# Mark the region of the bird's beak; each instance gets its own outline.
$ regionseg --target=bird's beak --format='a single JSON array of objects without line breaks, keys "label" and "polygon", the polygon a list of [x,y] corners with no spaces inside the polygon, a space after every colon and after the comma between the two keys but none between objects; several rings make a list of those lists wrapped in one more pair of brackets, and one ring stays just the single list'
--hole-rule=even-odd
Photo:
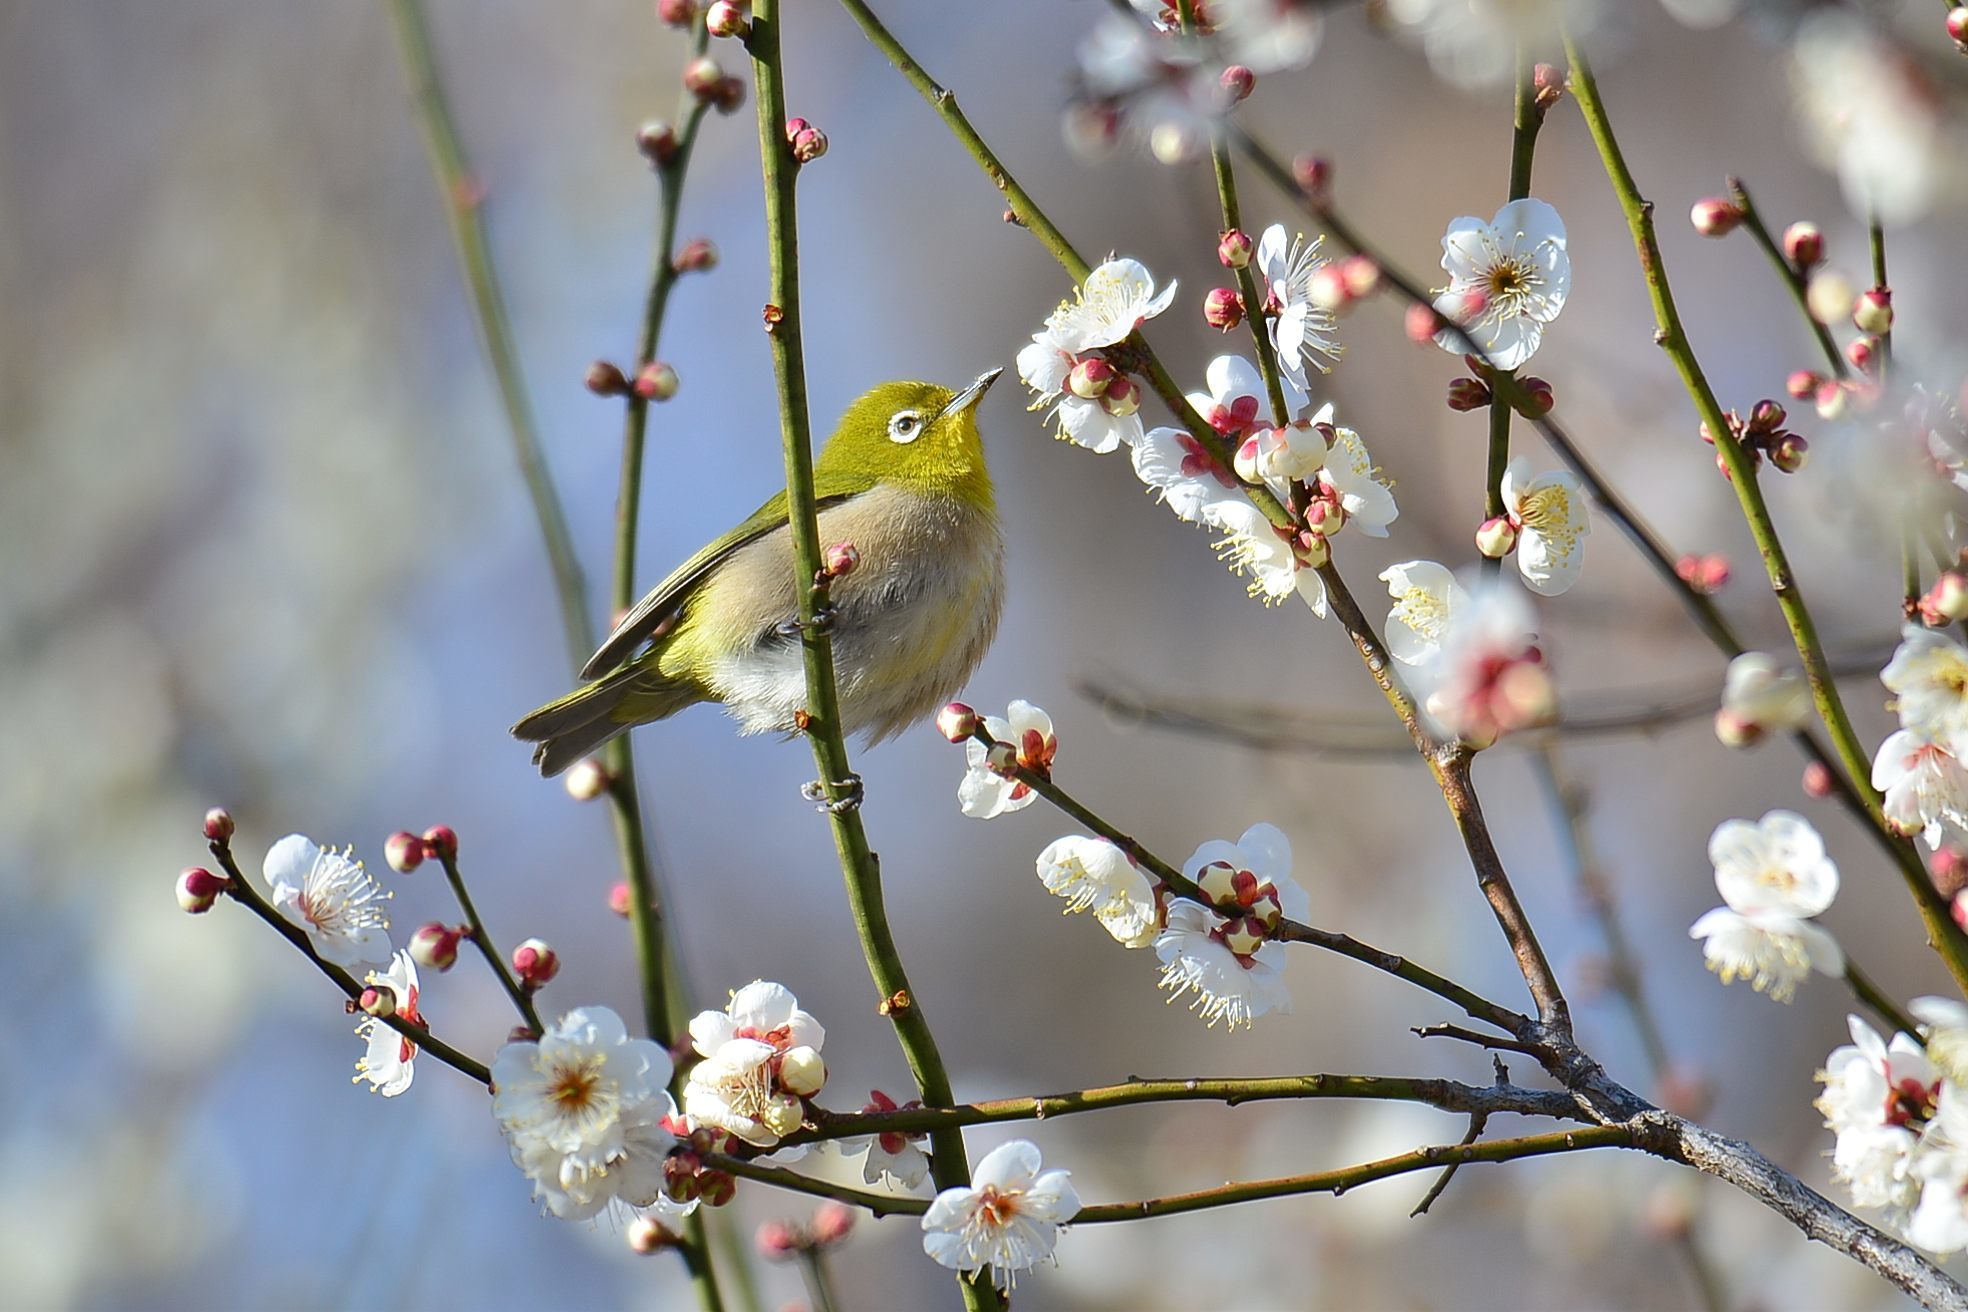
[{"label": "bird's beak", "polygon": [[963,413],[977,404],[1002,373],[1002,368],[994,368],[982,374],[963,390],[956,394],[944,408],[939,417]]}]

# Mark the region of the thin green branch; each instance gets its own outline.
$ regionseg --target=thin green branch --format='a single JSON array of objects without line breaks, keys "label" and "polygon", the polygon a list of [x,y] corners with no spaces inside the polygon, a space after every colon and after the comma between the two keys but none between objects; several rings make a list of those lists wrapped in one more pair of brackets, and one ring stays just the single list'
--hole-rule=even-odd
[{"label": "thin green branch", "polygon": [[[1837,756],[1874,825],[1883,833],[1890,833],[1878,793],[1869,786],[1870,763],[1840,697],[1815,624],[1787,558],[1747,451],[1732,433],[1723,410],[1708,383],[1677,313],[1654,230],[1651,204],[1644,199],[1621,154],[1593,74],[1575,40],[1567,34],[1574,94],[1631,230],[1658,324],[1656,339],[1674,365],[1720,453],[1809,682],[1816,707]],[[1930,942],[1938,950],[1961,988],[1968,991],[1968,937],[1961,932],[1911,844],[1902,838],[1892,845],[1902,877],[1927,927]]]},{"label": "thin green branch", "polygon": [[[1868,239],[1873,288],[1887,292],[1890,288],[1887,268],[1885,236],[1883,225],[1875,213],[1868,222]],[[1877,378],[1882,388],[1886,385],[1891,370],[1892,348],[1891,324],[1876,336],[1879,344]]]},{"label": "thin green branch", "polygon": [[1855,996],[1869,1007],[1895,1031],[1902,1032],[1919,1041],[1920,1032],[1915,1022],[1897,1003],[1847,956],[1844,977]]},{"label": "thin green branch", "polygon": [[[879,861],[870,848],[860,814],[860,783],[851,770],[841,722],[831,637],[818,618],[826,597],[819,586],[797,587],[807,701],[805,730],[820,777],[818,788],[830,823],[864,956],[926,1106],[947,1106],[953,1102],[950,1081],[930,1028],[907,978],[882,902]],[[799,579],[808,584],[823,579],[801,328],[795,162],[787,143],[779,0],[757,0],[748,45],[754,66],[770,275],[767,323],[779,401],[791,531]],[[968,1165],[960,1132],[951,1129],[933,1135],[932,1170],[939,1189],[968,1184]],[[997,1308],[1002,1302],[987,1281],[961,1280],[959,1285],[968,1308]]]},{"label": "thin green branch", "polygon": [[1834,377],[1840,379],[1848,377],[1848,366],[1826,324],[1820,322],[1809,307],[1808,276],[1787,258],[1761,215],[1741,178],[1731,177],[1728,181],[1730,199],[1743,216],[1742,223],[1773,264],[1818,344]]},{"label": "thin green branch", "polygon": [[[352,1004],[358,1001],[366,985],[342,967],[319,956],[305,932],[268,903],[239,867],[226,839],[211,840],[209,849],[230,879],[224,891],[274,929],[336,985]],[[489,1087],[491,1073],[485,1064],[396,1015],[378,1018],[426,1054]]]},{"label": "thin green branch", "polygon": [[519,984],[493,942],[475,905],[460,871],[454,854],[440,850],[437,855],[448,883],[465,917],[469,930],[468,936],[480,952],[527,1025],[536,1034],[543,1034],[545,1030],[530,993]]}]

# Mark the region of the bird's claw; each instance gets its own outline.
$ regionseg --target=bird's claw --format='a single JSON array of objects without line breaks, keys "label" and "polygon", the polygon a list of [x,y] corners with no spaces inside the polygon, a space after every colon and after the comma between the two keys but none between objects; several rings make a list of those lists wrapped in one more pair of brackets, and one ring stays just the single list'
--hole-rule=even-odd
[{"label": "bird's claw", "polygon": [[837,617],[837,610],[829,605],[816,610],[811,620],[794,619],[781,623],[777,629],[779,635],[786,638],[800,638],[808,634],[818,635],[830,632]]},{"label": "bird's claw", "polygon": [[[859,809],[864,799],[864,788],[861,776],[851,773],[844,779],[825,784],[820,781],[810,781],[802,785],[801,792],[803,797],[816,803],[816,810],[833,815],[845,814]],[[829,797],[830,789],[841,793],[837,799]]]}]

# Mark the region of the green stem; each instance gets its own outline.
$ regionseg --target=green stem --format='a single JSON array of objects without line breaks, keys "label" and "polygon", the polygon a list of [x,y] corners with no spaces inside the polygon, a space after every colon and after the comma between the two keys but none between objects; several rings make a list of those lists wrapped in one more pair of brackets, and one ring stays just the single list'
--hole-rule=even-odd
[{"label": "green stem", "polygon": [[[1876,213],[1870,220],[1868,226],[1869,249],[1873,287],[1883,291],[1890,289],[1887,270],[1885,237],[1882,224]],[[1877,378],[1882,388],[1886,385],[1890,371],[1892,352],[1892,339],[1890,328],[1876,336],[1879,344]]]},{"label": "green stem", "polygon": [[800,1249],[800,1260],[807,1287],[812,1296],[814,1312],[837,1312],[838,1305],[826,1265],[824,1251],[818,1245],[810,1245]]},{"label": "green stem", "polygon": [[[1736,439],[1692,349],[1674,303],[1654,231],[1651,203],[1645,201],[1619,150],[1594,77],[1574,39],[1567,34],[1567,52],[1572,68],[1572,88],[1632,232],[1659,329],[1655,337],[1672,361],[1701,418],[1713,435],[1810,684],[1815,704],[1838,759],[1875,828],[1890,834],[1878,793],[1869,786],[1869,761],[1838,693],[1816,627],[1784,551],[1747,452]],[[1891,844],[1904,880],[1927,927],[1931,944],[1940,952],[1959,986],[1968,991],[1968,939],[1952,921],[1946,901],[1936,890],[1912,845],[1902,838]]]},{"label": "green stem", "polygon": [[491,939],[482,918],[477,910],[454,857],[440,853],[440,862],[450,887],[466,919],[469,930],[469,937],[491,968],[523,1019],[535,1034],[544,1034],[544,1028],[530,993],[519,984]]},{"label": "green stem", "polygon": [[[855,922],[868,966],[926,1106],[947,1106],[953,1102],[950,1081],[931,1031],[910,985],[887,920],[877,858],[870,848],[859,811],[859,783],[852,773],[841,724],[831,637],[816,619],[825,598],[819,587],[797,587],[808,707],[805,733],[811,746]],[[779,401],[791,531],[799,578],[806,585],[823,577],[801,330],[797,245],[796,164],[786,143],[779,0],[757,0],[748,44],[754,66],[770,272],[767,324]],[[950,1130],[933,1135],[933,1174],[939,1190],[968,1184],[968,1166],[960,1131]],[[988,1281],[961,1280],[960,1287],[967,1307],[979,1309],[1003,1306]]]},{"label": "green stem", "polygon": [[555,581],[565,643],[574,666],[582,665],[594,646],[585,605],[585,583],[565,516],[545,461],[496,269],[491,260],[483,220],[481,186],[470,168],[437,69],[421,0],[387,0],[456,252],[473,303],[477,328],[498,387],[517,461],[531,498]]},{"label": "green stem", "polygon": [[1848,366],[1827,326],[1816,318],[1809,306],[1807,275],[1788,260],[1762,217],[1744,183],[1739,178],[1731,177],[1728,183],[1731,201],[1743,215],[1743,226],[1750,232],[1778,272],[1804,320],[1812,331],[1834,377],[1842,379],[1848,376]]},{"label": "green stem", "polygon": [[1892,999],[1883,989],[1847,957],[1844,979],[1853,993],[1896,1031],[1905,1033],[1918,1040],[1920,1036],[1916,1023]]}]

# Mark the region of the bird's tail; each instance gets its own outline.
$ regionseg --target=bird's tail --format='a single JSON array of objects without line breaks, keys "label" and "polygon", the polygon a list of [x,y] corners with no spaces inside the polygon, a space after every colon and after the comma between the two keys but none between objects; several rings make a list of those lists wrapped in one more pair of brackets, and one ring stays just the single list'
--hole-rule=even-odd
[{"label": "bird's tail", "polygon": [[510,731],[516,738],[537,743],[533,759],[545,777],[555,776],[631,726],[663,719],[704,698],[695,684],[669,678],[647,665],[624,668],[578,688],[522,718]]}]

